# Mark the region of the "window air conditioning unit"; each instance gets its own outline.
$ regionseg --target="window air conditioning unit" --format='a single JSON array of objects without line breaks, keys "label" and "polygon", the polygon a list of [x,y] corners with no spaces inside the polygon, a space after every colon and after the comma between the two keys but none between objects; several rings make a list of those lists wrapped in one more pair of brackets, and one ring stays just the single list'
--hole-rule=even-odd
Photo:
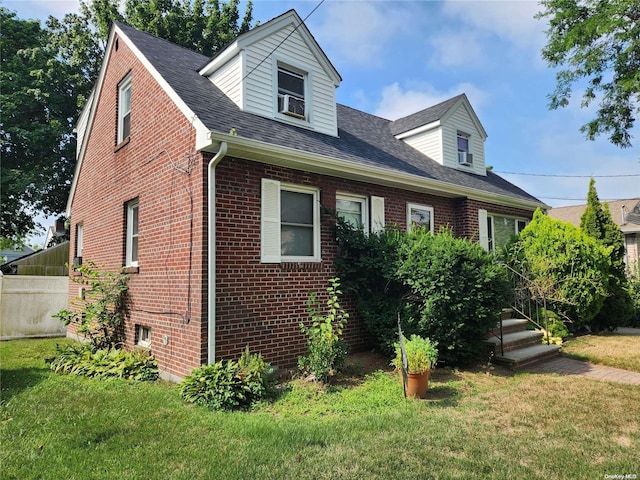
[{"label": "window air conditioning unit", "polygon": [[468,152],[458,152],[458,161],[459,165],[468,166],[472,166],[473,158],[473,154]]},{"label": "window air conditioning unit", "polygon": [[82,264],[82,257],[78,256],[77,256],[73,258],[73,269],[75,270],[79,268]]},{"label": "window air conditioning unit", "polygon": [[280,113],[295,117],[305,119],[305,100],[291,95],[286,94],[281,96]]}]

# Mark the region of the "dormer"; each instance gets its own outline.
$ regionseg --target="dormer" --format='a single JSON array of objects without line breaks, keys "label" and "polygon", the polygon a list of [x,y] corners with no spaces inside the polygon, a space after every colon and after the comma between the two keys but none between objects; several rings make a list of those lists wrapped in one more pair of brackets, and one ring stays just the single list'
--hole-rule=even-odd
[{"label": "dormer", "polygon": [[284,14],[240,36],[206,64],[199,73],[208,78],[243,111],[323,133],[337,137],[336,90],[342,79],[296,12],[291,10]]},{"label": "dormer", "polygon": [[411,146],[444,166],[480,175],[486,175],[484,143],[487,138],[487,134],[470,104],[466,95],[462,94],[439,104],[395,121],[391,123],[391,130],[396,138],[402,140]]}]

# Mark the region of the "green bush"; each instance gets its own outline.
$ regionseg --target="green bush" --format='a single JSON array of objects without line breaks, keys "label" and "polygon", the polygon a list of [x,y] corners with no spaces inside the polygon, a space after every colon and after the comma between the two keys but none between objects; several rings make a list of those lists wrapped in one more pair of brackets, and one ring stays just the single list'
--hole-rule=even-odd
[{"label": "green bush", "polygon": [[158,373],[157,362],[148,350],[138,350],[128,351],[116,348],[99,349],[94,352],[90,345],[77,343],[56,346],[57,356],[49,360],[51,369],[56,373],[76,375],[103,379],[112,378],[120,378],[138,381],[153,381],[158,379]]},{"label": "green bush", "polygon": [[635,263],[628,268],[628,275],[630,287],[630,294],[634,309],[634,313],[632,317],[629,321],[629,326],[634,327],[640,327],[640,263]]},{"label": "green bush", "polygon": [[408,241],[402,245],[397,275],[411,289],[412,301],[418,308],[417,329],[419,334],[430,338],[440,346],[440,359],[449,364],[467,363],[477,358],[485,350],[484,339],[488,331],[494,327],[503,307],[507,304],[509,287],[505,269],[496,263],[493,257],[478,244],[466,239],[454,238],[451,231],[444,229],[436,236],[423,229],[414,229],[408,236]]},{"label": "green bush", "polygon": [[101,271],[95,263],[86,259],[84,264],[79,267],[80,277],[72,277],[74,282],[82,285],[85,290],[85,296],[74,299],[72,309],[63,309],[53,316],[60,319],[66,325],[73,324],[77,325],[77,332],[85,336],[89,342],[93,350],[108,349],[119,346],[122,341],[122,330],[124,325],[128,288],[128,276],[120,272]]},{"label": "green bush", "polygon": [[601,309],[607,294],[610,249],[601,245],[594,239],[573,225],[550,218],[538,209],[535,213],[532,222],[521,232],[520,237],[506,253],[507,261],[515,270],[521,272],[532,281],[531,294],[540,300],[545,299],[549,309],[572,320],[575,325],[589,325]]},{"label": "green bush", "polygon": [[368,330],[373,336],[377,345],[385,354],[390,355],[394,352],[394,344],[397,339],[397,314],[401,315],[407,335],[415,333],[406,321],[416,316],[413,304],[405,297],[409,290],[397,277],[397,268],[399,259],[400,247],[407,238],[405,233],[392,226],[383,231],[367,235],[361,230],[355,229],[349,224],[337,218],[337,240],[339,253],[336,264],[345,292],[355,297],[356,307],[359,314]]},{"label": "green bush", "polygon": [[347,353],[347,346],[340,337],[349,316],[342,308],[339,303],[339,297],[342,293],[338,278],[331,278],[327,288],[328,298],[326,302],[326,313],[323,312],[315,292],[310,292],[310,297],[307,302],[308,312],[311,318],[311,325],[307,327],[301,321],[300,326],[301,330],[307,337],[307,341],[309,354],[298,358],[299,368],[305,373],[314,375],[317,381],[324,382],[343,364]]},{"label": "green bush", "polygon": [[246,408],[269,395],[273,392],[272,371],[270,365],[263,360],[261,354],[250,354],[247,346],[238,362],[230,360],[224,361],[194,369],[191,375],[186,377],[182,383],[180,393],[182,398],[188,402],[218,410],[229,410]]}]

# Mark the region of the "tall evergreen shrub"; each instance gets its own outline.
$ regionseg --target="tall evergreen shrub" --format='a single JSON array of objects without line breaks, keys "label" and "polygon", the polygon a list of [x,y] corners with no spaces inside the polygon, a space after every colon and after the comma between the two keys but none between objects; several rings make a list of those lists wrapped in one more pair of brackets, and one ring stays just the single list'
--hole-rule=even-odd
[{"label": "tall evergreen shrub", "polygon": [[613,220],[607,203],[601,205],[595,186],[593,177],[590,182],[587,200],[587,206],[581,218],[580,228],[587,234],[595,239],[602,245],[609,248],[609,255],[610,265],[607,278],[607,294],[601,309],[592,320],[592,327],[596,330],[607,328],[612,329],[620,325],[625,325],[630,321],[634,311],[633,303],[630,291],[630,285],[624,261],[624,235],[618,226]]}]

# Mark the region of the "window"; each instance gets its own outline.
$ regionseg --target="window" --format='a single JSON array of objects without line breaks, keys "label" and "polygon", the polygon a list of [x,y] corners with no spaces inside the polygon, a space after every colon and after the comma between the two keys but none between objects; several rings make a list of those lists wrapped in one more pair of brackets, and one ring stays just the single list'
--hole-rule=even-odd
[{"label": "window", "polygon": [[320,261],[320,228],[319,191],[315,188],[291,185],[283,185],[278,181],[263,178],[262,183],[261,253],[261,258],[263,263],[278,263],[282,261]]},{"label": "window", "polygon": [[433,207],[410,203],[407,206],[407,231],[410,231],[414,225],[426,227],[432,234],[434,230],[433,211]]},{"label": "window", "polygon": [[83,224],[79,222],[76,226],[76,252],[73,261],[73,266],[74,270],[78,268],[82,263],[83,238]]},{"label": "window", "polygon": [[138,257],[139,237],[138,228],[139,208],[138,199],[127,203],[127,215],[126,238],[126,266],[138,266]]},{"label": "window", "polygon": [[471,152],[470,143],[470,135],[463,132],[457,131],[457,145],[458,165],[471,166],[473,162],[473,156]]},{"label": "window", "polygon": [[83,224],[79,222],[76,226],[76,256],[78,257],[82,257],[83,243]]},{"label": "window", "polygon": [[488,214],[487,219],[487,228],[488,250],[491,251],[504,247],[509,241],[513,235],[517,235],[525,228],[529,221],[525,219]]},{"label": "window", "polygon": [[336,211],[338,216],[355,228],[361,229],[366,233],[368,233],[368,222],[367,201],[366,197],[362,197],[348,194],[336,194]]},{"label": "window", "polygon": [[120,143],[130,136],[131,99],[131,77],[129,76],[120,83],[118,90],[118,122],[117,143]]},{"label": "window", "polygon": [[277,106],[278,112],[293,117],[303,119],[307,119],[305,96],[305,86],[307,73],[279,65],[277,66],[277,83],[278,87],[277,98]]},{"label": "window", "polygon": [[137,332],[138,338],[137,345],[147,348],[151,346],[151,330],[149,327],[138,325]]}]

